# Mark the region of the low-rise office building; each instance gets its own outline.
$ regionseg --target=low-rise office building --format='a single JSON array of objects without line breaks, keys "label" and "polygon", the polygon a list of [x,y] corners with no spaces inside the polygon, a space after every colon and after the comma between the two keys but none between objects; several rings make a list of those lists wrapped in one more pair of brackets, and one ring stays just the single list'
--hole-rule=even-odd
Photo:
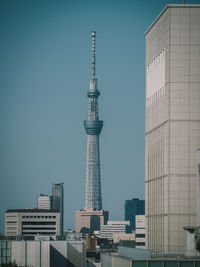
[{"label": "low-rise office building", "polygon": [[5,214],[5,235],[8,236],[19,236],[23,235],[23,236],[46,235],[55,235],[59,236],[60,234],[60,213],[59,211],[43,209],[16,209],[14,210],[7,210]]},{"label": "low-rise office building", "polygon": [[101,238],[113,239],[113,234],[118,233],[126,233],[127,231],[128,226],[130,226],[130,221],[109,221],[108,220],[107,225],[102,225],[101,227],[100,234]]}]

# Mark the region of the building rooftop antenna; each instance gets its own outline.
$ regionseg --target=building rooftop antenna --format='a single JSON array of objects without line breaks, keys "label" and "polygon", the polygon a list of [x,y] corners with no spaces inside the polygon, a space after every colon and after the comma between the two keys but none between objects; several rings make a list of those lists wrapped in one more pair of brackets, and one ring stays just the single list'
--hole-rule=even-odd
[{"label": "building rooftop antenna", "polygon": [[95,79],[95,42],[96,32],[94,31],[91,32],[92,38],[92,79]]}]

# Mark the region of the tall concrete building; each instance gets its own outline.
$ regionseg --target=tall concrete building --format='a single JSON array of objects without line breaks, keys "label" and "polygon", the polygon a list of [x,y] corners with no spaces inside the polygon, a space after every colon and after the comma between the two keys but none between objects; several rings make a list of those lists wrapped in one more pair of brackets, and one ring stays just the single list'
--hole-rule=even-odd
[{"label": "tall concrete building", "polygon": [[161,13],[146,32],[146,153],[146,214],[148,247],[151,251],[163,253],[183,253],[184,233],[183,226],[196,225],[197,195],[197,187],[196,150],[200,145],[200,5],[194,5],[182,4],[180,5],[168,5]]},{"label": "tall concrete building", "polygon": [[63,234],[63,229],[64,211],[64,206],[63,208],[64,202],[64,194],[63,183],[53,183],[52,186],[52,206],[53,210],[57,210],[60,211],[60,232],[62,236]]},{"label": "tall concrete building", "polygon": [[[92,38],[92,72],[89,89],[87,93],[88,99],[88,120],[84,120],[84,126],[87,136],[87,150],[86,173],[86,183],[85,206],[84,210],[76,211],[76,232],[83,228],[88,230],[88,232],[91,232],[91,228],[96,228],[100,229],[101,222],[105,221],[102,216],[107,220],[108,216],[107,212],[103,211],[102,204],[101,182],[100,175],[100,159],[99,140],[99,136],[101,132],[103,125],[103,121],[99,120],[98,107],[98,98],[100,94],[97,84],[97,79],[95,75],[95,43],[96,33],[94,30],[91,34]],[[99,216],[101,218],[93,219],[97,216],[97,211],[101,211]],[[82,224],[83,221],[92,222],[89,224]],[[96,225],[92,227],[94,221],[97,221]],[[91,218],[82,218],[85,216]]]}]

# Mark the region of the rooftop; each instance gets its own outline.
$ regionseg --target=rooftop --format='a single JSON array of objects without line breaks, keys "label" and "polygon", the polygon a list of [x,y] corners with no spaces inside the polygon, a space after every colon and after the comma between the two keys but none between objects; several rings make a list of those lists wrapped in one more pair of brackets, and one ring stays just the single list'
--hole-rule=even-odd
[{"label": "rooftop", "polygon": [[15,212],[22,213],[28,212],[27,213],[33,212],[31,213],[54,213],[52,212],[56,213],[60,213],[59,212],[58,210],[48,209],[40,209],[34,208],[30,209],[32,208],[29,208],[25,209],[10,209],[5,212],[7,213],[11,213]]},{"label": "rooftop", "polygon": [[200,4],[168,4],[161,12],[158,16],[150,26],[145,33],[146,36],[148,33],[154,25],[164,13],[168,8],[181,8],[179,7],[184,8],[196,8],[196,7],[200,8]]}]

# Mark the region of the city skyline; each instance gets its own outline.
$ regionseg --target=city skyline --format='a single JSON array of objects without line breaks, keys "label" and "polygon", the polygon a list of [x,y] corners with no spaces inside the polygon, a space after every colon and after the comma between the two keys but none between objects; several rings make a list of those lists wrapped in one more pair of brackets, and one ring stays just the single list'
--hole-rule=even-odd
[{"label": "city skyline", "polygon": [[[124,200],[136,197],[144,200],[144,146],[145,124],[145,42],[144,33],[168,3],[183,3],[183,1],[124,1],[77,1],[52,1],[47,3],[43,1],[9,1],[0,1],[0,30],[2,34],[2,41],[0,45],[0,54],[1,58],[0,69],[1,73],[0,84],[0,120],[2,128],[1,135],[1,157],[0,173],[1,179],[0,200],[1,204],[0,213],[1,218],[0,232],[4,232],[4,212],[8,209],[37,207],[36,196],[41,192],[48,194],[51,183],[57,181],[65,184],[64,199],[64,229],[75,227],[75,211],[79,209],[84,202],[85,186],[86,138],[82,122],[87,117],[86,96],[90,74],[90,34],[92,30],[97,31],[97,47],[98,51],[97,68],[99,83],[99,88],[102,93],[100,106],[101,116],[104,120],[104,130],[101,135],[101,169],[103,200],[105,210],[110,210],[110,220],[119,220],[123,218],[124,210]],[[187,3],[200,3],[200,1],[187,1]]]}]

